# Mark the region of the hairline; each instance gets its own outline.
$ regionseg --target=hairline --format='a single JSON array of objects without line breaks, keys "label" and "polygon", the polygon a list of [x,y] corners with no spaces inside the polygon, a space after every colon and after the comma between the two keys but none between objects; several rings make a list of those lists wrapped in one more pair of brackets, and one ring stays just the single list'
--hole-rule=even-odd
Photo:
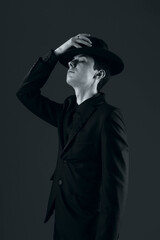
[{"label": "hairline", "polygon": [[81,57],[90,57],[94,58],[92,56],[85,54],[78,54],[73,57],[74,60],[76,56]]}]

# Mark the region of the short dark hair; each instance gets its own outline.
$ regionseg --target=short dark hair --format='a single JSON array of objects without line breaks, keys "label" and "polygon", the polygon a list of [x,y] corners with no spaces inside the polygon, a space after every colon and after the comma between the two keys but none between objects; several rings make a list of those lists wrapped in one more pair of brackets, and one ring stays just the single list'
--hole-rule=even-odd
[{"label": "short dark hair", "polygon": [[105,70],[106,74],[106,76],[100,80],[100,81],[97,86],[97,91],[99,91],[109,80],[111,75],[110,74],[109,67],[106,63],[102,58],[96,56],[92,56],[94,60],[94,70],[101,70],[101,69]]}]

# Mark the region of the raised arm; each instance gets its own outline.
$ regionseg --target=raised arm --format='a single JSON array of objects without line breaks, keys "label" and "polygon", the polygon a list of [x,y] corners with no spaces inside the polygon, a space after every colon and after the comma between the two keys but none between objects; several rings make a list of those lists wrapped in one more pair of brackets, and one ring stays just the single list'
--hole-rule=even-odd
[{"label": "raised arm", "polygon": [[58,126],[58,118],[63,108],[63,104],[53,101],[46,97],[41,94],[41,89],[44,85],[48,79],[58,60],[57,56],[52,48],[49,52],[42,57],[39,57],[39,58],[34,64],[29,71],[25,76],[16,93],[17,98],[33,113],[50,124],[56,127]]}]

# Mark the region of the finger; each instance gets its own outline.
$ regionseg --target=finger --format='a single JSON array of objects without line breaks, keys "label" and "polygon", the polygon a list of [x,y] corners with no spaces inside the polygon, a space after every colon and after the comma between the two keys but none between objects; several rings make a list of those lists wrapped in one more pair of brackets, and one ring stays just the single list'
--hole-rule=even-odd
[{"label": "finger", "polygon": [[82,36],[79,37],[79,39],[83,39],[87,41],[92,44],[91,40],[88,38],[82,35]]},{"label": "finger", "polygon": [[88,46],[92,46],[92,44],[82,39],[76,39],[76,42],[78,42]]},{"label": "finger", "polygon": [[77,48],[81,48],[83,46],[81,46],[77,43],[74,42],[73,45],[74,46]]},{"label": "finger", "polygon": [[87,33],[81,33],[77,35],[82,35],[91,36],[91,34]]}]

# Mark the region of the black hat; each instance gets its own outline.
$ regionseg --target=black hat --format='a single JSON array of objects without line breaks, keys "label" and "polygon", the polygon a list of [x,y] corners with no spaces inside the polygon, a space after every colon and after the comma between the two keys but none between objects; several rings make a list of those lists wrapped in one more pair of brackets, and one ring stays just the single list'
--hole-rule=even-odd
[{"label": "black hat", "polygon": [[72,60],[75,55],[84,54],[95,57],[102,58],[106,64],[109,68],[110,73],[112,76],[118,74],[123,71],[124,67],[124,64],[121,58],[114,53],[110,51],[109,52],[108,46],[104,41],[98,38],[91,36],[87,37],[91,40],[92,44],[92,47],[88,46],[79,43],[81,46],[81,48],[77,48],[73,46],[71,47],[66,51],[63,54],[59,55],[59,62],[63,65],[68,68],[68,62]]}]

